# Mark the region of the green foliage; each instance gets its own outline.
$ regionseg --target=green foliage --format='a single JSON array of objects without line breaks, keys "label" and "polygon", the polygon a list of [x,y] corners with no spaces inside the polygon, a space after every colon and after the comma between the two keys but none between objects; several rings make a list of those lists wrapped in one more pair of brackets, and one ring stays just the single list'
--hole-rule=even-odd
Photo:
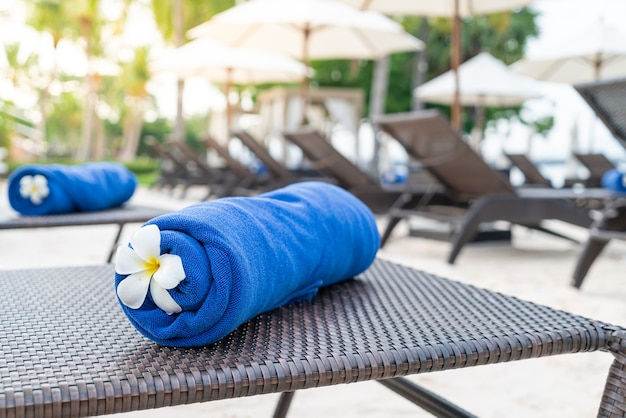
[{"label": "green foliage", "polygon": [[208,20],[214,15],[227,9],[234,6],[236,2],[235,0],[214,0],[208,1],[186,0],[152,0],[152,7],[156,23],[158,28],[165,40],[172,42],[174,38],[173,3],[175,1],[181,2],[183,13],[183,28],[186,31]]},{"label": "green foliage", "polygon": [[[165,118],[158,118],[151,122],[144,122],[142,128],[141,137],[142,139],[148,136],[151,136],[155,138],[160,142],[164,142],[171,133],[172,131],[172,127],[169,121]],[[152,156],[152,153],[148,147],[141,140],[137,156]]]},{"label": "green foliage", "polygon": [[72,152],[72,150],[79,146],[82,123],[83,102],[74,92],[65,92],[54,98],[53,104],[51,111],[47,118],[46,129],[46,134],[49,145],[49,150],[48,154],[53,157],[62,156],[69,156]]},{"label": "green foliage", "polygon": [[0,147],[9,149],[11,141],[11,133],[13,130],[14,121],[12,116],[7,113],[9,103],[5,103],[4,101],[0,100]]}]

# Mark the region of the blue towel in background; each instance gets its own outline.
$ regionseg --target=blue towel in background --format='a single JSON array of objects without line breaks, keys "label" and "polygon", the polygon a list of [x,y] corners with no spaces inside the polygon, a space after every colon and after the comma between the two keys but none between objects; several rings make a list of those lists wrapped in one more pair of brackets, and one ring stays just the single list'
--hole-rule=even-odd
[{"label": "blue towel in background", "polygon": [[[8,199],[13,209],[24,215],[41,215],[70,213],[82,211],[96,211],[119,206],[131,198],[137,186],[136,176],[122,164],[111,162],[92,162],[74,166],[70,166],[58,164],[29,164],[21,166],[11,173],[8,180]],[[39,202],[34,202],[20,193],[20,181],[25,177],[43,175],[47,182],[48,194]]]},{"label": "blue towel in background", "polygon": [[626,178],[624,173],[617,169],[612,169],[603,174],[601,181],[603,187],[610,190],[621,193],[626,193]]},{"label": "blue towel in background", "polygon": [[[169,315],[157,307],[151,299],[150,292],[139,310],[120,304],[132,324],[146,337],[162,345],[185,347],[203,346],[219,340],[239,326],[259,314],[290,303],[311,299],[321,287],[352,278],[367,269],[373,261],[379,248],[380,239],[374,216],[368,207],[350,193],[334,185],[320,182],[300,182],[254,197],[224,198],[197,204],[150,220],[147,224],[156,224],[161,232],[161,252],[181,256],[186,278],[169,292],[183,311]],[[115,287],[127,276],[115,274]]]}]

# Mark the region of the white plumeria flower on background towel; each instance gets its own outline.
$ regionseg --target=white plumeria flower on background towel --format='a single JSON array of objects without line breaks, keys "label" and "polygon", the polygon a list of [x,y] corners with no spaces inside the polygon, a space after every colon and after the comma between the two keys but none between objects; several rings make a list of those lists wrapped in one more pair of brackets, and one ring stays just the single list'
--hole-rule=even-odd
[{"label": "white plumeria flower on background towel", "polygon": [[181,312],[182,308],[176,303],[167,290],[175,288],[186,277],[181,258],[176,254],[160,254],[161,235],[157,225],[148,225],[141,228],[134,233],[129,241],[132,247],[126,246],[121,246],[117,249],[115,271],[121,275],[129,275],[118,284],[117,293],[122,303],[132,309],[137,309],[141,307],[147,295],[149,288],[153,300],[158,307],[168,314]]},{"label": "white plumeria flower on background towel", "polygon": [[49,195],[49,190],[46,177],[40,174],[36,174],[32,176],[28,175],[22,177],[19,182],[20,187],[19,192],[24,199],[29,199],[33,204],[38,205]]}]

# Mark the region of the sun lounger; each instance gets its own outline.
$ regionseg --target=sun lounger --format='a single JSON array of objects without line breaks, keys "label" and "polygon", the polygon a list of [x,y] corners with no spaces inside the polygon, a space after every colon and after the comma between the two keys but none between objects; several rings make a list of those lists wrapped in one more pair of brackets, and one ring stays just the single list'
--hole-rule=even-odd
[{"label": "sun lounger", "polygon": [[230,172],[232,176],[228,183],[223,196],[236,195],[251,195],[268,190],[271,186],[268,185],[269,177],[264,174],[255,173],[236,159],[231,156],[228,148],[221,144],[213,137],[206,135],[200,139],[210,149],[214,150],[224,162],[226,170]]},{"label": "sun lounger", "polygon": [[596,81],[574,85],[574,88],[589,105],[598,117],[605,125],[619,143],[626,148],[626,127],[624,111],[624,98],[626,95],[626,77],[622,77],[613,79]]},{"label": "sun lounger", "polygon": [[626,240],[626,198],[614,202],[616,203],[603,210],[600,216],[591,226],[589,232],[589,236],[583,247],[576,264],[573,276],[572,285],[576,288],[580,288],[591,266],[610,241],[614,239]]},{"label": "sun lounger", "polygon": [[589,177],[583,182],[586,187],[601,187],[602,176],[608,171],[617,167],[603,154],[599,154],[587,153],[589,154],[574,153],[573,155],[589,172]]},{"label": "sun lounger", "polygon": [[[531,187],[527,188],[515,188],[508,180],[486,164],[482,157],[469,147],[436,109],[378,116],[373,122],[383,131],[391,135],[443,185],[451,198],[467,205],[467,210],[459,219],[452,237],[452,248],[448,258],[448,263],[453,263],[464,245],[474,237],[482,224],[505,221],[550,233],[559,236],[563,236],[542,226],[543,220],[554,219],[586,228],[590,226],[592,221],[589,210],[583,207],[589,200],[598,201],[611,200],[616,196],[609,191],[601,189],[587,190],[580,194],[574,190]],[[393,229],[400,219],[407,217],[411,213],[392,213],[387,229]],[[389,236],[390,232],[386,231],[385,236]]]},{"label": "sun lounger", "polygon": [[444,205],[448,203],[448,199],[440,193],[441,188],[438,184],[428,183],[415,184],[411,183],[403,184],[387,187],[383,186],[381,182],[363,171],[334,148],[319,131],[309,127],[304,127],[296,130],[283,132],[284,137],[299,147],[307,159],[313,164],[314,168],[323,173],[340,186],[356,195],[376,213],[385,213],[394,205],[401,209],[429,203],[436,203]]},{"label": "sun lounger", "polygon": [[232,184],[236,184],[237,180],[234,175],[230,171],[209,166],[203,159],[198,156],[198,153],[185,144],[179,141],[172,141],[170,145],[177,150],[182,159],[187,162],[187,166],[197,174],[198,179],[193,184],[206,186],[208,189],[207,195],[201,200],[206,200],[212,197],[215,198],[227,196],[231,193]]},{"label": "sun lounger", "polygon": [[[601,212],[590,228],[588,238],[583,247],[575,266],[572,283],[573,287],[580,288],[593,263],[612,239],[626,240],[626,198],[618,200]],[[599,81],[575,85],[574,87],[586,101],[619,142],[626,147],[626,113],[624,113],[624,95],[626,91],[626,78]],[[613,164],[601,154],[589,154],[585,155],[575,155],[581,162],[589,164],[590,173],[597,166],[602,167],[596,172],[596,176],[613,168]]]},{"label": "sun lounger", "polygon": [[269,152],[270,151],[248,132],[243,130],[237,130],[232,132],[232,135],[240,140],[246,148],[248,148],[276,180],[285,184],[296,180],[296,176],[283,165],[274,159]]},{"label": "sun lounger", "polygon": [[95,225],[104,225],[108,224],[117,225],[118,229],[108,253],[108,257],[106,261],[110,262],[118,245],[121,234],[125,225],[131,223],[142,223],[147,221],[166,212],[166,210],[129,204],[121,207],[106,210],[89,212],[81,212],[66,214],[38,216],[23,216],[19,215],[14,212],[4,212],[0,217],[0,230],[78,226]]},{"label": "sun lounger", "polygon": [[512,164],[520,170],[524,176],[526,185],[534,185],[548,187],[552,187],[552,182],[544,176],[533,162],[524,154],[515,154],[505,153],[505,156],[510,160]]},{"label": "sun lounger", "polygon": [[[5,301],[0,317],[2,323],[0,357],[0,417],[52,416],[76,417],[101,415],[272,393],[282,394],[274,417],[285,417],[297,390],[374,380],[439,417],[468,417],[472,414],[406,379],[407,375],[446,371],[454,379],[452,370],[549,356],[601,351],[614,356],[599,405],[598,417],[626,415],[626,329],[443,278],[378,259],[374,265],[356,279],[323,289],[312,301],[293,304],[256,317],[216,343],[199,349],[179,349],[158,345],[142,337],[124,317],[112,288],[113,265],[0,271],[0,289]],[[502,390],[515,391],[513,386]]]},{"label": "sun lounger", "polygon": [[178,187],[182,187],[182,198],[190,186],[199,185],[204,186],[212,183],[215,178],[215,174],[211,172],[206,172],[201,169],[185,156],[181,154],[180,149],[174,149],[173,143],[160,143],[155,138],[149,137],[145,141],[150,148],[158,157],[161,163],[161,169],[158,180],[151,186],[156,187],[168,187],[172,190]]}]

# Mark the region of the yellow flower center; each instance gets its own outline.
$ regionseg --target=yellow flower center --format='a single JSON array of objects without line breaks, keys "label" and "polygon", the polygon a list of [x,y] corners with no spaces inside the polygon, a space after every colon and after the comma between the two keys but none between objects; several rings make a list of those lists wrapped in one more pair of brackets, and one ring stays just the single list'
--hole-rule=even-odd
[{"label": "yellow flower center", "polygon": [[149,272],[151,278],[156,272],[160,267],[160,260],[156,257],[150,257],[149,259],[144,262],[144,266],[147,271]]}]

